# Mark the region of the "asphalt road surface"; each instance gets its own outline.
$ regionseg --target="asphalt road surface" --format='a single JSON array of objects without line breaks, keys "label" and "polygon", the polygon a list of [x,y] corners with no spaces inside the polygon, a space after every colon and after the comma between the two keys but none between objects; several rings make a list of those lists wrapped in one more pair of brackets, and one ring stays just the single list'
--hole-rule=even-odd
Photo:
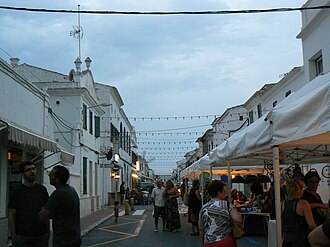
[{"label": "asphalt road surface", "polygon": [[[201,247],[201,244],[199,236],[191,236],[190,233],[191,224],[187,223],[187,217],[183,214],[187,211],[184,206],[180,208],[182,229],[176,233],[162,231],[162,224],[160,220],[158,233],[154,231],[154,219],[152,215],[153,209],[153,205],[148,205],[144,206],[136,205],[134,212],[130,212],[130,215],[124,215],[123,210],[120,214],[118,223],[114,223],[114,218],[111,218],[100,225],[83,237],[83,242],[82,246],[94,247],[99,246],[104,247],[108,246],[115,247],[174,247],[178,246],[183,247]],[[245,247],[251,246],[255,247],[267,247],[267,240],[265,236],[246,236],[238,241],[238,247]]]}]

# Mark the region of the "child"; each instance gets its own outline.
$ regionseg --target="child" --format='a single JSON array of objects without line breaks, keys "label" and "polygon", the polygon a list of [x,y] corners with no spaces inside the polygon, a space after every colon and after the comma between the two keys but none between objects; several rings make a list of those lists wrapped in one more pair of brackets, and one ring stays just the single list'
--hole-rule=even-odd
[{"label": "child", "polygon": [[114,209],[115,223],[119,222],[118,221],[119,213],[119,201],[115,201],[114,204]]}]

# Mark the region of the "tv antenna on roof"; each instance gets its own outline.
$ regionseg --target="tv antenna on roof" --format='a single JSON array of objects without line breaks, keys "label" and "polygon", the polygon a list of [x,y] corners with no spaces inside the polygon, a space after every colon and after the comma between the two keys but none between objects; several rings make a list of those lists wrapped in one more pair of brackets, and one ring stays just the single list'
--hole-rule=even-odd
[{"label": "tv antenna on roof", "polygon": [[73,38],[78,39],[78,57],[81,58],[81,40],[83,37],[83,29],[80,25],[80,5],[78,5],[78,25],[73,25],[73,30],[70,31],[70,36],[73,36]]}]

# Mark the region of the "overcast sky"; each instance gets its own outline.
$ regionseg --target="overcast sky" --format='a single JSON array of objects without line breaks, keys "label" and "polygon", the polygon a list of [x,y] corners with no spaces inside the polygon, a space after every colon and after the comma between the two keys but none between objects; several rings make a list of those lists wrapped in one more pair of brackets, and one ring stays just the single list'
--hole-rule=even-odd
[{"label": "overcast sky", "polygon": [[[283,13],[213,15],[170,15],[166,16],[148,15],[101,15],[81,14],[81,24],[84,32],[81,44],[82,61],[88,56],[92,59],[91,68],[95,81],[117,87],[125,104],[124,109],[128,117],[170,117],[220,115],[229,107],[242,104],[257,90],[267,83],[279,81],[281,75],[302,64],[301,41],[295,38],[301,28],[301,18],[300,11]],[[78,54],[77,41],[69,35],[73,25],[77,25],[77,14],[42,13],[15,11],[0,9],[0,57],[9,62],[10,56],[21,58],[19,63],[25,63],[66,74],[74,67],[74,61]],[[1,0],[0,5],[18,7],[76,10],[79,3],[82,10],[147,11],[185,11],[263,9],[283,7],[300,7],[307,1],[303,0],[279,0],[275,1],[255,0],[164,0],[160,1],[142,0],[83,1],[59,0],[55,1]],[[212,125],[213,118],[193,118],[161,120],[130,120],[138,132],[144,130],[155,130],[153,135],[138,134],[139,152],[145,150],[147,159],[156,158],[149,164],[158,173],[168,173],[182,155],[196,146],[195,140]],[[168,135],[158,135],[156,130],[186,128],[168,131]],[[183,143],[167,143],[178,139]],[[153,143],[161,140],[168,142],[164,144]],[[199,128],[187,128],[201,125]],[[187,134],[175,134],[183,131]]]}]

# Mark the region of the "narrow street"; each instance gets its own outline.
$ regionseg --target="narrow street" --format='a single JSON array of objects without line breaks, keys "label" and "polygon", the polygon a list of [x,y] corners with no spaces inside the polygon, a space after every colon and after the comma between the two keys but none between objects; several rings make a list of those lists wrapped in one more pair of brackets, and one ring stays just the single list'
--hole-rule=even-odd
[{"label": "narrow street", "polygon": [[[187,209],[180,207],[182,230],[176,233],[162,231],[161,226],[161,222],[159,222],[159,232],[154,232],[154,220],[152,216],[153,206],[149,205],[145,206],[141,205],[135,205],[135,211],[129,215],[124,215],[124,211],[121,211],[118,223],[115,223],[113,217],[104,222],[84,236],[82,246],[87,247],[105,246],[120,247],[151,247],[155,246],[160,247],[178,246],[185,247],[200,247],[201,244],[199,236],[190,236],[190,225],[187,221],[187,217],[183,215]],[[245,247],[252,246],[257,247],[267,247],[267,238],[264,236],[246,236],[238,241],[238,247]]]}]

